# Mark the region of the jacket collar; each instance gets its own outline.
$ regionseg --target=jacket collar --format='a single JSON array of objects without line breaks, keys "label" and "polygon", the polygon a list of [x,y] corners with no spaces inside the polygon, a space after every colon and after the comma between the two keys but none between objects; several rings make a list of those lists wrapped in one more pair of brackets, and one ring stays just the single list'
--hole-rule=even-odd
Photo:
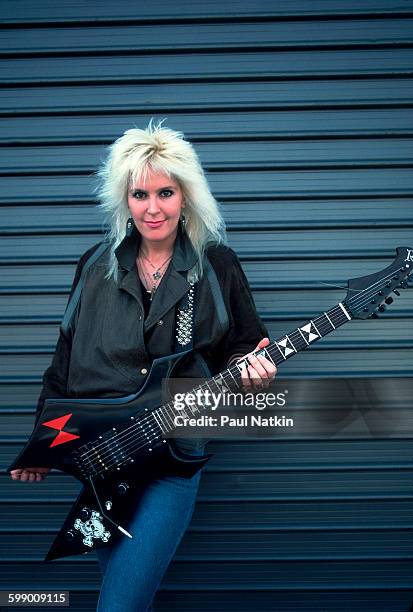
[{"label": "jacket collar", "polygon": [[[197,255],[187,234],[183,232],[179,222],[177,237],[175,241],[172,262],[172,267],[179,272],[187,271],[194,266],[198,259]],[[115,254],[121,267],[129,271],[136,266],[136,258],[138,253],[141,240],[141,236],[134,224],[133,229],[129,236],[127,234],[115,250]]]},{"label": "jacket collar", "polygon": [[[175,306],[186,293],[190,286],[184,273],[192,268],[199,259],[186,233],[182,231],[179,223],[177,236],[174,246],[172,261],[160,283],[153,300],[149,314],[144,324],[145,332],[155,325],[171,308]],[[115,253],[119,263],[126,272],[119,277],[118,286],[132,295],[142,307],[142,298],[139,279],[136,264],[136,259],[141,237],[134,225],[130,236],[126,236],[116,249]]]}]

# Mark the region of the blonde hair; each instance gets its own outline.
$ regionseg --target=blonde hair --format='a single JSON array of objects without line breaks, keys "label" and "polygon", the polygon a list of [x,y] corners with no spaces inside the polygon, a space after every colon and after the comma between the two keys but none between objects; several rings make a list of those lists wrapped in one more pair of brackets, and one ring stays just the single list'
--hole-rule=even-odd
[{"label": "blonde hair", "polygon": [[107,227],[105,238],[110,244],[109,268],[106,278],[118,279],[118,265],[115,250],[125,236],[127,219],[131,216],[128,206],[127,197],[129,185],[140,180],[145,181],[149,171],[162,173],[178,182],[182,190],[185,205],[185,228],[189,238],[198,256],[198,263],[191,272],[191,281],[202,277],[202,259],[207,243],[226,243],[225,224],[217,202],[211,192],[203,170],[194,148],[184,137],[183,133],[162,126],[163,120],[156,123],[151,119],[146,129],[129,129],[109,147],[109,154],[96,173],[98,184],[96,191],[99,201],[98,206],[103,212]]}]

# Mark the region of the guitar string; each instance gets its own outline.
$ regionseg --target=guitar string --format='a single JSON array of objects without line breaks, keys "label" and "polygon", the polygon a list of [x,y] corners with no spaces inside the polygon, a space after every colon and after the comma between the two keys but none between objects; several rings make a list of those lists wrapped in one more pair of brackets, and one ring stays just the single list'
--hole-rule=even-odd
[{"label": "guitar string", "polygon": [[[157,421],[153,421],[153,411],[143,419],[124,430],[114,435],[109,443],[114,443],[115,439],[117,443],[123,441],[123,445],[125,441],[127,442],[132,439],[132,442],[122,448],[125,452],[130,449],[130,445],[137,441],[144,440],[144,444],[133,450],[137,450],[142,447],[152,442],[156,442],[159,437],[152,440],[148,440],[147,435],[144,433],[139,432],[137,436],[134,435],[134,431],[144,424],[151,420],[153,425],[157,425]],[[90,460],[88,456],[95,454],[97,455],[97,451],[103,446],[107,445],[107,441],[101,442],[98,446],[90,450],[82,455],[85,456]],[[333,317],[333,321],[337,322],[338,318],[334,315],[343,315],[341,308],[337,305],[330,313],[330,318]],[[113,454],[110,448],[107,448],[106,451],[99,455],[99,460]],[[312,320],[317,323],[318,320],[323,318],[324,314]],[[233,366],[234,372],[239,376],[239,369]],[[300,337],[296,330],[295,330],[288,335],[292,337],[294,333],[297,333],[297,337]],[[220,375],[225,374],[225,372],[231,370],[229,368]],[[117,463],[108,466],[106,467],[111,467]],[[126,433],[131,429],[131,433]],[[204,385],[207,385],[204,383],[200,388]],[[185,415],[188,416],[185,411]],[[192,390],[194,393],[195,389]],[[265,347],[267,349],[269,348]]]},{"label": "guitar string", "polygon": [[[142,447],[157,441],[159,439],[159,435],[155,435],[151,441],[146,433],[139,433],[135,436],[135,430],[151,420],[152,421],[151,425],[159,425],[155,420],[152,412],[148,416],[126,429],[113,436],[109,444],[113,444],[117,438],[116,442],[124,441],[129,442],[126,447],[124,446],[122,450],[132,452],[129,447],[134,443],[144,440],[143,444],[133,449],[135,451]],[[89,456],[94,454],[98,455],[98,451],[101,446],[107,445],[106,441],[91,450],[87,451],[83,456],[87,456],[87,458],[90,462]],[[106,451],[96,458],[101,459],[112,455],[113,450],[108,447]],[[335,306],[329,314],[334,317],[335,313],[343,315],[340,306]],[[292,333],[288,334],[288,337],[293,337],[293,334],[298,334],[296,329]],[[314,320],[315,323],[325,315],[321,315]],[[108,469],[117,463],[106,466]],[[163,434],[162,429],[161,430],[161,434]]]},{"label": "guitar string", "polygon": [[[159,439],[159,435],[155,434],[152,439],[148,438],[148,434],[144,433],[140,433],[137,437],[134,433],[136,426],[142,426],[145,422],[147,423],[152,419],[152,426],[155,425],[160,426],[157,422],[153,420],[155,418],[151,412],[145,419],[141,420],[138,424],[134,424],[134,426],[130,426],[127,430],[124,430],[115,436],[112,437],[112,441],[108,444],[113,444],[114,438],[118,438],[117,442],[124,439],[126,436],[126,441],[133,440],[122,450],[132,452],[130,449],[131,444],[138,442],[138,443],[142,440],[146,439],[142,445],[134,449],[135,451],[144,446],[151,444]],[[107,448],[106,454],[101,455],[104,457],[108,455],[112,455],[113,451],[109,448]],[[86,453],[90,455],[94,453],[98,455],[97,451],[98,447]],[[297,334],[297,329],[287,336],[293,338],[293,334]],[[107,466],[107,470],[113,466],[111,465],[116,465],[116,461],[115,463]],[[330,314],[334,316],[333,314],[337,307],[335,307]],[[313,321],[316,321],[324,315],[319,316]],[[127,433],[128,429],[132,431],[128,435]],[[88,461],[92,463],[92,461],[87,456]],[[162,427],[160,433],[163,435]],[[105,441],[102,445],[107,444]],[[185,411],[186,418],[188,416]],[[101,457],[99,454],[99,460]],[[153,431],[151,427],[151,432]],[[383,279],[380,281],[383,282]],[[199,412],[199,409],[196,410]],[[169,427],[168,420],[167,422]]]},{"label": "guitar string", "polygon": [[[338,315],[342,315],[343,314],[341,308],[339,307],[335,307],[334,310],[336,310]],[[315,319],[313,320],[315,321],[319,320],[317,319],[323,317],[323,315],[321,315]],[[237,372],[238,370],[239,369],[235,369],[233,365],[232,367],[234,368],[234,372]],[[230,368],[227,368],[221,375],[225,373],[225,371],[230,370]],[[291,335],[296,331],[295,329],[293,333],[292,331],[289,335],[289,336],[293,336]],[[135,424],[133,425],[132,425],[127,429],[129,429],[133,428]],[[330,313],[330,315],[334,317],[334,314]],[[268,350],[269,347],[264,347]],[[146,417],[144,418],[149,418],[149,415]],[[95,449],[96,449],[100,447],[95,447]],[[219,375],[220,374],[216,375],[219,376]]]},{"label": "guitar string", "polygon": [[[400,272],[406,271],[402,268],[394,271],[386,277],[383,278],[378,281],[372,285],[371,284],[368,288],[371,292],[371,289],[377,285],[381,285],[386,281],[392,277],[396,274]],[[353,306],[355,305],[358,300],[363,299],[367,296],[363,296],[359,295],[353,297],[348,300],[348,303],[354,302]],[[375,293],[375,289],[374,288],[373,293],[374,294]],[[366,290],[361,290],[364,291]]]},{"label": "guitar string", "polygon": [[[331,310],[330,316],[334,316],[335,312],[341,315],[342,313],[340,306],[336,306]],[[138,424],[133,424],[133,425],[119,433],[119,437],[122,433],[126,434],[128,430],[135,428]],[[148,416],[143,419],[140,423],[141,424],[145,423],[146,420],[151,418],[152,412]],[[393,271],[391,274],[381,280],[381,282],[384,282],[395,273]],[[93,450],[88,452],[92,453],[99,449],[99,445]],[[321,315],[315,319],[314,318],[315,323],[318,319],[324,317]],[[296,332],[296,330],[287,335],[290,337]],[[362,291],[370,290],[370,286],[364,290]],[[372,285],[373,286],[377,284],[377,282]],[[371,295],[367,297],[370,299]],[[367,296],[364,296],[365,300]],[[106,443],[100,443],[103,445]],[[268,350],[268,347],[265,348]]]},{"label": "guitar string", "polygon": [[[138,436],[133,435],[133,431],[138,427],[151,420],[153,421],[153,425],[159,425],[156,420],[154,422],[153,412],[148,415],[138,423],[136,423],[125,430],[123,430],[111,438],[112,442],[116,438],[118,438],[117,442],[119,442],[126,437],[126,441],[132,439],[132,442],[127,445],[127,446],[123,448],[124,452],[128,450],[130,446],[134,442],[146,439],[143,445],[135,449],[136,450],[153,442],[155,442],[159,439],[159,435],[154,437],[152,440],[148,440],[147,434],[143,433],[139,433]],[[392,273],[373,284],[364,290],[362,291],[364,292],[371,289],[375,285],[382,283],[395,273],[394,270]],[[87,451],[83,456],[88,455],[95,453],[97,454],[99,447],[107,444],[107,442],[103,442],[97,447],[92,450]],[[335,306],[329,314],[334,317],[336,310],[339,315],[341,310],[340,306]],[[100,455],[99,457],[104,457],[112,454],[111,448],[108,448],[106,454]],[[298,330],[293,330],[287,337],[292,337],[295,333],[299,338]],[[311,321],[317,322],[317,320],[322,318],[325,315],[320,315]],[[357,298],[353,298],[348,301],[356,301],[361,298],[358,295]],[[117,463],[107,466],[109,468]],[[131,430],[131,433],[127,434],[128,430]],[[363,299],[366,299],[367,296],[363,296]],[[225,374],[225,371],[220,375]],[[161,427],[161,434],[163,434]],[[370,299],[371,295],[367,298]],[[188,416],[185,411],[185,415]],[[264,347],[267,349],[269,347]],[[91,460],[87,457],[89,461]],[[228,371],[231,369],[227,369]],[[199,409],[196,410],[199,411]]]}]

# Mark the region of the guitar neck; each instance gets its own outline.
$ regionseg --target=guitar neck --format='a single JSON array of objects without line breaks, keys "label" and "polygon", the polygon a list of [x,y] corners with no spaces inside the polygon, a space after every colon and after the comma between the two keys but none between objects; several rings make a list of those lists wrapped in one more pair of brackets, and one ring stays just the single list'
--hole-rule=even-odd
[{"label": "guitar neck", "polygon": [[278,339],[260,351],[276,365],[278,365],[309,346],[315,342],[349,321],[351,317],[342,303],[338,303],[335,307],[313,319],[308,321],[288,334]]},{"label": "guitar neck", "polygon": [[[256,353],[261,354],[278,366],[281,363],[292,357],[329,333],[351,320],[351,316],[343,304],[339,303],[335,307],[311,320],[273,342]],[[247,360],[242,359],[234,365],[192,390],[194,392],[201,390],[216,394],[226,391],[238,391],[242,388],[241,379],[241,372],[248,364]],[[163,433],[167,434],[177,428],[173,425],[175,410],[171,404],[167,404],[158,409],[159,420],[162,424]],[[201,404],[196,407],[195,411],[199,414],[207,410],[207,407]],[[191,417],[195,414],[188,414],[188,411],[180,411],[181,415]]]}]

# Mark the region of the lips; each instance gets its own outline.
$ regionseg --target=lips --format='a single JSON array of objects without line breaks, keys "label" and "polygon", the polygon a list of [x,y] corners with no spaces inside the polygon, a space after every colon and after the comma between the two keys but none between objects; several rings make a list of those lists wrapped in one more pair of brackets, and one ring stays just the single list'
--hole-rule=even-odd
[{"label": "lips", "polygon": [[147,221],[145,222],[148,227],[155,229],[161,226],[164,222],[164,220],[160,220],[162,221]]}]

